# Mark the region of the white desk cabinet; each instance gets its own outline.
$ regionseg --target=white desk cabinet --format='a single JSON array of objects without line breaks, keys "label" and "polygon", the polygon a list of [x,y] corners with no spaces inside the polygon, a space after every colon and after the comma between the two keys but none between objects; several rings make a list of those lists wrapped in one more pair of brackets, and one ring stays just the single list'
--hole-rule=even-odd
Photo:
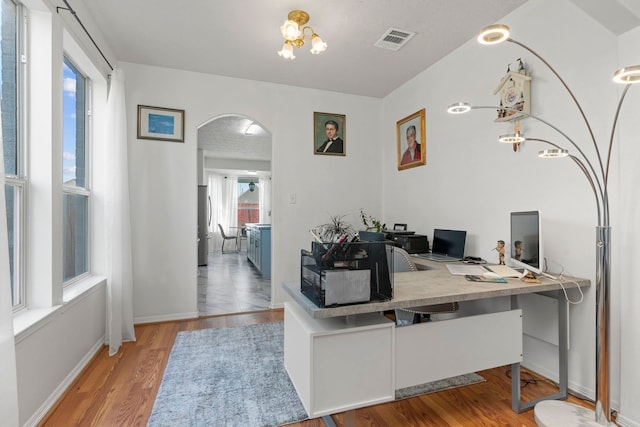
[{"label": "white desk cabinet", "polygon": [[319,417],[351,409],[363,407],[394,400],[395,396],[394,377],[395,366],[394,359],[394,322],[377,313],[359,314],[354,324],[347,324],[344,318],[312,319],[295,303],[285,301],[284,359],[285,367],[310,418]]}]

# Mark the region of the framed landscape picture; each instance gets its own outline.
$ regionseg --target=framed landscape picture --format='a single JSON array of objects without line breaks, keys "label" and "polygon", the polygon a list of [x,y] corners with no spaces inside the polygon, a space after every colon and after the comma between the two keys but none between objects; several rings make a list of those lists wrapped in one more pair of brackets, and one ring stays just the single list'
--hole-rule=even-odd
[{"label": "framed landscape picture", "polygon": [[426,140],[425,109],[423,109],[397,122],[397,164],[398,170],[402,170],[426,164]]},{"label": "framed landscape picture", "polygon": [[314,112],[314,144],[313,146],[314,154],[323,155],[333,155],[346,156],[346,116],[342,114],[325,113],[319,112]]},{"label": "framed landscape picture", "polygon": [[184,110],[138,105],[138,118],[137,137],[140,139],[161,140],[177,142],[184,142]]}]

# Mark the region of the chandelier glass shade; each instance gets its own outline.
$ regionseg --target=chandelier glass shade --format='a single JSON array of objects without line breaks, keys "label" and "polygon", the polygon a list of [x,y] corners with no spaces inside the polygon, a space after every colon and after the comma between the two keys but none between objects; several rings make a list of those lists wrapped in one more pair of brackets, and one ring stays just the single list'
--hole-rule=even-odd
[{"label": "chandelier glass shade", "polygon": [[309,16],[307,12],[300,10],[293,10],[288,15],[287,19],[280,28],[281,33],[285,41],[282,48],[277,54],[286,59],[296,59],[293,51],[293,47],[299,48],[304,45],[305,39],[311,41],[311,48],[310,52],[315,55],[325,51],[328,46],[316,32],[309,26],[303,26],[309,21]]}]

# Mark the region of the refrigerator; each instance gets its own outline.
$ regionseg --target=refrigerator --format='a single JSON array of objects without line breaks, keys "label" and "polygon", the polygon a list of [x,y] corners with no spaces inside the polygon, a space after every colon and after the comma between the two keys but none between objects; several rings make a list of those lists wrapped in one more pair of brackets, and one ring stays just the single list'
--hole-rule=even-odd
[{"label": "refrigerator", "polygon": [[208,195],[208,187],[205,185],[198,185],[198,231],[197,235],[198,243],[198,266],[207,266],[208,251],[209,229],[211,218],[211,201]]}]

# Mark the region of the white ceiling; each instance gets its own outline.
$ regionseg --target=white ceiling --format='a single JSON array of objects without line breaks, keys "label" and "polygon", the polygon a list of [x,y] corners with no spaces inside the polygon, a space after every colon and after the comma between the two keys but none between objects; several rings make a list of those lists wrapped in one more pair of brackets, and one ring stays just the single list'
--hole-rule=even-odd
[{"label": "white ceiling", "polygon": [[[185,0],[85,0],[85,6],[118,60],[123,61],[339,92],[366,96],[383,97],[473,37],[480,28],[498,21],[527,0]],[[290,11],[301,8],[310,14],[309,24],[329,46],[321,55],[311,55],[309,43],[296,51],[296,60],[290,61],[276,55],[284,43],[279,29]],[[418,33],[400,50],[394,51],[374,47],[380,36],[391,27]]]},{"label": "white ceiling", "polygon": [[239,159],[271,161],[271,134],[260,126],[251,136],[244,133],[253,121],[245,116],[235,115],[227,115],[216,119],[198,128],[198,147],[205,151],[205,157],[215,157],[221,159]]},{"label": "white ceiling", "polygon": [[[338,92],[373,97],[385,96],[475,36],[482,27],[497,22],[527,0],[181,0],[84,0],[86,21],[96,26],[107,44],[106,51],[118,61],[122,61]],[[241,116],[218,118],[198,130],[198,143],[208,157],[265,160],[270,158],[271,136],[264,132],[251,137],[243,135],[249,120]],[[319,55],[309,54],[309,43],[295,51],[296,59],[291,62],[276,55],[284,42],[279,30],[290,10],[303,9],[311,16],[308,24],[328,43],[327,51]],[[640,2],[636,0],[570,0],[615,34],[620,34],[640,23]],[[397,52],[373,46],[390,27],[417,33]]]}]

